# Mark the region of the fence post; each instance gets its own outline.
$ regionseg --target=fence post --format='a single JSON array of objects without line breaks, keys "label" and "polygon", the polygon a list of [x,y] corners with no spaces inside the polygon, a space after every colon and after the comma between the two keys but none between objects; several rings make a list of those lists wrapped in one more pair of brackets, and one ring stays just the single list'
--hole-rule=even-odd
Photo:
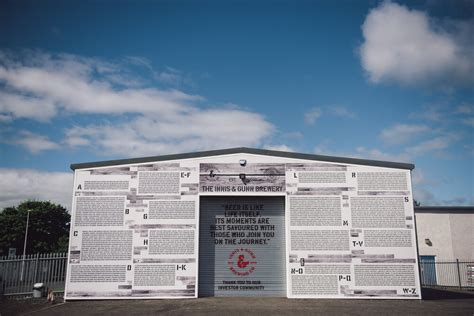
[{"label": "fence post", "polygon": [[34,273],[33,282],[36,283],[37,281],[37,272],[39,257],[39,253],[37,253],[36,256],[35,260]]},{"label": "fence post", "polygon": [[461,276],[460,272],[459,263],[459,259],[456,259],[457,269],[458,278],[459,286],[459,290],[462,290]]},{"label": "fence post", "polygon": [[0,276],[0,297],[2,297],[5,293],[5,278],[6,272],[5,274],[6,268],[6,263],[2,262],[1,261],[0,265],[2,269],[2,272]]}]

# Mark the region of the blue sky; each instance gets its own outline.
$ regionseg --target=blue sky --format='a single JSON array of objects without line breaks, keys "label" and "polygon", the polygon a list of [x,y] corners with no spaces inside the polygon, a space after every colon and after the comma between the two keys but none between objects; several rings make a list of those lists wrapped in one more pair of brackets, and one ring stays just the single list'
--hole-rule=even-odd
[{"label": "blue sky", "polygon": [[0,207],[13,205],[26,198],[50,199],[70,207],[72,185],[71,163],[187,152],[243,146],[328,155],[415,163],[413,181],[415,196],[423,205],[474,205],[474,49],[472,39],[474,28],[474,1],[423,1],[393,2],[354,1],[146,1],[138,3],[130,1],[2,1],[0,5],[0,188]]}]

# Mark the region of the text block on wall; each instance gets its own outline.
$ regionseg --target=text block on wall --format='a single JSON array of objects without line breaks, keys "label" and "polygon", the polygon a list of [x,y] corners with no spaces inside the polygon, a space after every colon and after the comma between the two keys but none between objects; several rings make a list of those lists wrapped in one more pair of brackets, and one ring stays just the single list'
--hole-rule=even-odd
[{"label": "text block on wall", "polygon": [[286,209],[288,264],[287,271],[288,297],[296,298],[420,298],[413,205],[410,175],[408,170],[338,164],[308,162],[286,164],[287,192]]},{"label": "text block on wall", "polygon": [[191,164],[175,163],[152,163],[146,164],[99,168],[87,170],[76,170],[71,225],[69,259],[65,295],[66,299],[135,298],[178,298],[197,297],[197,267],[198,233],[197,229],[199,204],[198,193],[198,172],[196,167]]}]

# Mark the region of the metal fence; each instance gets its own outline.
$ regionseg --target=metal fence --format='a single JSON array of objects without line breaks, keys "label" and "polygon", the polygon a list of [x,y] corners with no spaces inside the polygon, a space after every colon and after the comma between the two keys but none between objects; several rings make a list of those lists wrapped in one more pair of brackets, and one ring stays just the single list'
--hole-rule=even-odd
[{"label": "metal fence", "polygon": [[454,261],[420,261],[421,280],[422,286],[429,287],[454,288],[462,290],[474,290],[474,261],[463,261],[458,260]]},{"label": "metal fence", "polygon": [[43,283],[46,288],[52,289],[56,292],[64,292],[67,261],[67,253],[52,253],[48,254],[40,254],[26,255],[24,259],[22,255],[13,257],[0,257],[0,295],[14,295],[31,294],[35,283]]},{"label": "metal fence", "polygon": [[[67,253],[51,253],[49,254],[37,254],[24,256],[8,257],[0,257],[0,295],[26,295],[31,294],[35,283],[42,283],[48,288],[52,289],[56,292],[64,292],[66,274],[67,258]],[[421,286],[428,287],[454,288],[462,290],[474,290],[474,261],[426,261],[420,260],[421,282]]]}]

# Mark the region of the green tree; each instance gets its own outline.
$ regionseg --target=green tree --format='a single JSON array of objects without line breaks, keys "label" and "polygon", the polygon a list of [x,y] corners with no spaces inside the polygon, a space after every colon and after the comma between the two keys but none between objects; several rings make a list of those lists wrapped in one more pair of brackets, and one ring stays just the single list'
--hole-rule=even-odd
[{"label": "green tree", "polygon": [[62,252],[67,250],[67,242],[69,233],[70,215],[63,206],[46,201],[26,201],[21,203],[17,206],[4,208],[0,215],[0,255],[7,255],[9,248],[16,248],[17,254],[22,254],[23,250],[25,231],[28,210],[30,210],[29,218],[26,254],[58,252]]}]

